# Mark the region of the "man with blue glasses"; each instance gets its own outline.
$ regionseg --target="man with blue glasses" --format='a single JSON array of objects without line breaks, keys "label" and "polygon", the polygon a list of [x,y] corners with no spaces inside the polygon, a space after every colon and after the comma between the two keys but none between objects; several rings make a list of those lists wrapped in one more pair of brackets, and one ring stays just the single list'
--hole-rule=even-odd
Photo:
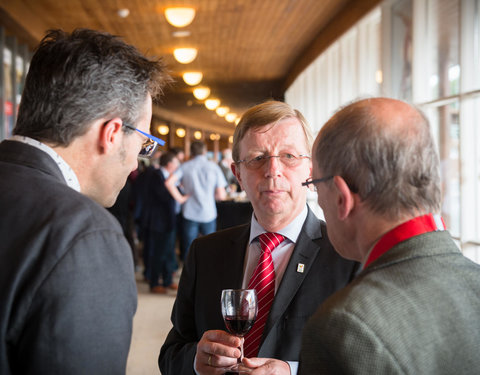
[{"label": "man with blue glasses", "polygon": [[129,174],[138,167],[137,156],[150,156],[160,140],[150,136],[149,131],[152,114],[152,98],[159,94],[169,78],[161,61],[150,61],[131,46],[111,35],[90,30],[77,30],[70,34],[57,30],[48,33],[42,41],[32,59],[26,80],[13,137],[0,143],[0,205],[2,216],[0,237],[0,374],[124,374],[131,339],[132,321],[136,308],[136,289],[131,251],[118,222],[103,208],[113,205]]}]

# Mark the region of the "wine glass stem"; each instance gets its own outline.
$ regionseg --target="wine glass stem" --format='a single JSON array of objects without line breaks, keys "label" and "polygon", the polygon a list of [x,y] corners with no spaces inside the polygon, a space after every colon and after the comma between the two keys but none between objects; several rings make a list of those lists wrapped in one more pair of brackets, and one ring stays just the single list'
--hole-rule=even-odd
[{"label": "wine glass stem", "polygon": [[238,358],[238,363],[241,363],[243,360],[244,356],[243,343],[240,345],[241,355],[239,359]]}]

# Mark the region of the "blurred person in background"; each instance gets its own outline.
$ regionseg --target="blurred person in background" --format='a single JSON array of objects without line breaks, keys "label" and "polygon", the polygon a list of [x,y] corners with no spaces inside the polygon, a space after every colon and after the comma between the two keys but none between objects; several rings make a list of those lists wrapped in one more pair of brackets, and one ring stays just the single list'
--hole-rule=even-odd
[{"label": "blurred person in background", "polygon": [[[168,289],[177,290],[177,285],[173,283],[172,276],[174,271],[176,220],[176,201],[170,194],[165,185],[166,180],[180,165],[179,161],[173,152],[165,152],[160,157],[158,169],[152,169],[144,200],[145,204],[143,216],[144,240],[144,248],[150,255],[149,263],[150,267],[150,277],[149,282],[151,293],[166,294]],[[159,282],[160,277],[162,280],[162,286]],[[188,197],[183,197],[184,201]]]},{"label": "blurred person in background", "polygon": [[231,166],[233,162],[232,155],[232,149],[224,149],[222,152],[222,157],[218,164],[223,172],[228,184],[227,192],[230,194],[236,193],[239,187],[238,182],[234,174],[233,174]]},{"label": "blurred person in background", "polygon": [[54,29],[44,37],[32,58],[25,84],[13,137],[0,143],[0,208],[3,218],[0,230],[0,374],[124,374],[131,340],[132,321],[136,308],[137,296],[131,251],[118,222],[105,208],[113,205],[129,174],[137,168],[139,153],[148,154],[153,148],[148,135],[152,113],[152,100],[170,79],[161,61],[150,61],[132,46],[109,34],[80,28],[70,34]]},{"label": "blurred person in background", "polygon": [[191,159],[181,165],[178,171],[172,174],[166,181],[166,185],[172,196],[181,201],[180,193],[177,187],[179,183],[182,187],[183,193],[189,198],[182,204],[182,246],[187,253],[191,243],[199,234],[206,235],[212,233],[216,230],[216,223],[217,213],[215,201],[226,199],[226,189],[227,183],[219,166],[215,163],[207,159],[207,149],[205,143],[198,141],[194,141],[191,145]]}]

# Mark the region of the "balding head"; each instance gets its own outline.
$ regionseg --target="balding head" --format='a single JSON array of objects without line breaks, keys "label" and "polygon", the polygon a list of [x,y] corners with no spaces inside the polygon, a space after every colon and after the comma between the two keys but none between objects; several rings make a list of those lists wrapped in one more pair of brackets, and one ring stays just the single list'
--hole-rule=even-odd
[{"label": "balding head", "polygon": [[395,219],[406,214],[417,214],[425,212],[439,212],[441,203],[439,162],[435,146],[431,135],[428,121],[420,111],[405,102],[386,98],[372,98],[356,102],[340,110],[322,128],[315,142],[314,149],[314,161],[319,169],[325,176],[336,175],[343,177],[352,191],[358,194],[371,210],[390,219]]}]

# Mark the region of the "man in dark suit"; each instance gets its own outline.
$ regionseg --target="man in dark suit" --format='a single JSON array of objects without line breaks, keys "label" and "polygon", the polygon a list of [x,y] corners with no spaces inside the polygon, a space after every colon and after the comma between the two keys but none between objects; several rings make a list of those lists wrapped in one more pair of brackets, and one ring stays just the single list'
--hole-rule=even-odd
[{"label": "man in dark suit", "polygon": [[[260,258],[264,256],[258,236],[267,231],[285,239],[270,254],[274,267],[274,298],[265,325],[260,331],[260,340],[253,346],[254,338],[247,335],[245,345],[246,353],[253,353],[253,358],[245,359],[244,364],[260,373],[290,374],[296,372],[299,356],[301,333],[304,323],[325,298],[344,286],[354,277],[358,264],[344,259],[337,255],[328,240],[324,223],[316,218],[306,204],[307,189],[301,186],[301,182],[311,176],[310,150],[313,138],[303,116],[285,103],[270,101],[254,107],[245,113],[235,130],[233,148],[233,172],[252,203],[254,214],[249,223],[196,239],[192,244],[182,272],[177,298],[172,313],[173,326],[161,350],[159,364],[162,374],[223,374],[225,367],[235,364],[241,354],[239,349],[242,339],[226,332],[220,308],[220,300],[222,289],[247,287]],[[257,331],[255,324],[251,332]]]},{"label": "man in dark suit", "polygon": [[480,367],[480,323],[480,267],[463,256],[447,231],[439,214],[441,207],[441,188],[439,161],[428,121],[417,109],[404,102],[383,98],[373,98],[354,103],[341,110],[326,123],[319,133],[314,146],[313,180],[308,182],[317,188],[318,202],[323,209],[328,226],[328,235],[336,249],[343,257],[363,262],[363,271],[346,287],[329,298],[311,318],[304,329],[299,373],[304,374],[474,374]]},{"label": "man in dark suit", "polygon": [[77,30],[69,34],[57,30],[48,32],[33,56],[26,80],[13,137],[0,143],[0,210],[2,217],[0,234],[0,374],[124,374],[131,337],[133,316],[136,308],[136,291],[131,250],[116,219],[104,208],[113,205],[130,172],[137,168],[137,155],[154,150],[151,143],[145,144],[147,137],[136,130],[148,133],[152,114],[152,97],[159,93],[167,77],[162,63],[147,60],[136,49],[111,35],[90,30]]},{"label": "man in dark suit", "polygon": [[[145,193],[144,213],[142,214],[145,239],[144,240],[144,252],[151,253],[150,266],[150,289],[152,293],[163,294],[167,293],[167,289],[177,290],[177,285],[173,283],[172,277],[176,263],[175,254],[176,212],[176,201],[170,194],[165,185],[165,182],[169,175],[175,171],[180,164],[174,153],[169,151],[160,155],[159,168],[151,168],[145,172],[151,174]],[[160,277],[162,278],[162,286],[159,282]]]}]

